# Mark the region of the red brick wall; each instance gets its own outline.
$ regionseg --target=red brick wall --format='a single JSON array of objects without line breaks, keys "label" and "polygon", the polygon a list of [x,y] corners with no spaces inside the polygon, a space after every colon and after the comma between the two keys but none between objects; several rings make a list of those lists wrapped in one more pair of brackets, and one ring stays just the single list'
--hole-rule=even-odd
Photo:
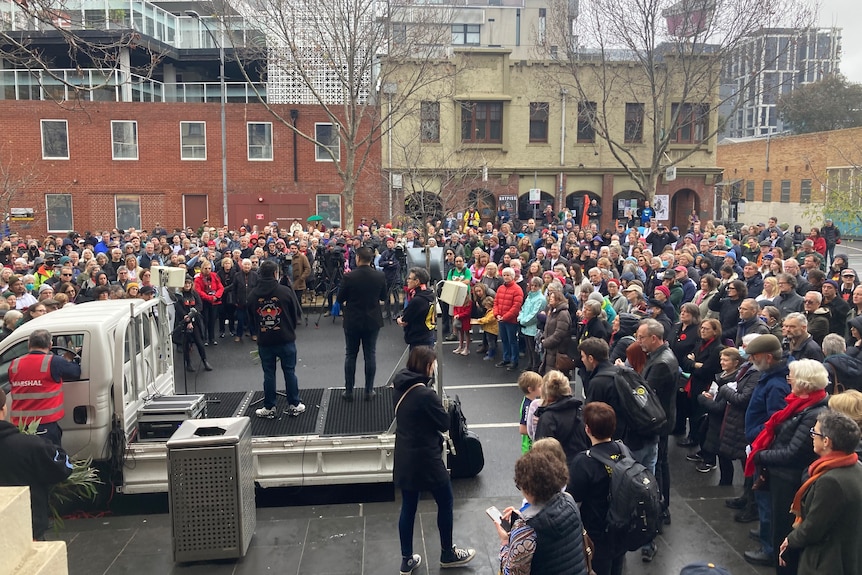
[{"label": "red brick wall", "polygon": [[[72,193],[75,230],[83,231],[115,226],[114,194],[140,194],[143,227],[148,230],[157,222],[170,229],[183,226],[183,194],[206,194],[209,198],[209,222],[215,226],[222,223],[222,189],[220,107],[216,104],[151,103],[87,103],[67,109],[51,102],[23,101],[1,101],[0,106],[0,162],[21,173],[32,165],[39,182],[15,196],[10,207],[33,207],[36,211],[34,222],[13,222],[12,228],[35,235],[46,233],[45,193]],[[260,104],[226,104],[229,224],[235,228],[245,216],[254,222],[256,213],[265,213],[265,222],[288,210],[303,219],[315,212],[315,193],[340,194],[344,186],[331,162],[316,162],[314,144],[298,137],[298,181],[293,181],[293,134]],[[380,181],[380,147],[375,145],[358,184],[355,205],[356,217],[381,217],[385,212],[385,185]],[[42,160],[40,119],[66,119],[68,124],[70,160]],[[137,120],[139,160],[112,160],[110,120]],[[203,161],[180,160],[179,121],[206,121],[207,160]],[[273,161],[248,161],[246,125],[249,121],[273,123]],[[289,119],[289,108],[299,109],[298,128],[312,134],[315,122],[328,122],[322,109],[312,106],[286,106],[279,110]],[[342,164],[345,158],[345,143],[341,144]]]}]

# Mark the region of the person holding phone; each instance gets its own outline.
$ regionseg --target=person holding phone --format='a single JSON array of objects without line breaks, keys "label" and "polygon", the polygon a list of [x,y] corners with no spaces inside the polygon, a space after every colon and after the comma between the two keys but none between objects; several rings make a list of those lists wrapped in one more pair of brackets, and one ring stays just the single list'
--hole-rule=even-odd
[{"label": "person holding phone", "polygon": [[583,543],[583,528],[577,506],[573,498],[562,490],[568,482],[568,472],[562,448],[556,456],[550,449],[537,449],[533,448],[517,461],[515,467],[515,483],[526,501],[519,511],[509,506],[495,524],[501,544],[500,557],[502,575],[526,575],[532,573],[540,573],[544,575],[588,575]]}]

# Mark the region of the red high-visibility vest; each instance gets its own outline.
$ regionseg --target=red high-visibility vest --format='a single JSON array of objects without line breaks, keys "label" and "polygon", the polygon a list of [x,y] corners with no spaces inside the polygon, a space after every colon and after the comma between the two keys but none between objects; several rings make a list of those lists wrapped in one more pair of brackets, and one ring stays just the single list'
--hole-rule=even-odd
[{"label": "red high-visibility vest", "polygon": [[53,381],[50,370],[51,354],[30,353],[14,360],[9,367],[9,378],[11,386],[11,402],[10,418],[12,423],[16,425],[22,422],[25,424],[38,419],[44,424],[58,421],[64,417],[64,399],[62,389],[62,382]]}]

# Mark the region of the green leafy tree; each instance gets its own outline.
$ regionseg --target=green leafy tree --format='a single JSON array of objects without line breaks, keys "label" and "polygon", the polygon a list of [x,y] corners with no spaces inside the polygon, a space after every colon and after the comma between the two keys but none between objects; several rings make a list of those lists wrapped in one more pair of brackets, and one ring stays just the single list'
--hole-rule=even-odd
[{"label": "green leafy tree", "polygon": [[778,103],[778,111],[782,120],[789,129],[798,134],[835,130],[862,126],[862,84],[849,83],[840,73],[826,77],[820,81],[804,85],[781,97]]}]

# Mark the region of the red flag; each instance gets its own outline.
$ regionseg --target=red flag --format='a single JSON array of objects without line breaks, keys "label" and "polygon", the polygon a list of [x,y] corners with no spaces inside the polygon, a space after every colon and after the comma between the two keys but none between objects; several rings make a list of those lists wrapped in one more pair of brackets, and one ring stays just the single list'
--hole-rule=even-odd
[{"label": "red flag", "polygon": [[589,218],[587,214],[587,211],[590,204],[590,199],[588,195],[584,193],[584,204],[582,213],[581,224],[581,229],[587,229],[589,225]]}]

